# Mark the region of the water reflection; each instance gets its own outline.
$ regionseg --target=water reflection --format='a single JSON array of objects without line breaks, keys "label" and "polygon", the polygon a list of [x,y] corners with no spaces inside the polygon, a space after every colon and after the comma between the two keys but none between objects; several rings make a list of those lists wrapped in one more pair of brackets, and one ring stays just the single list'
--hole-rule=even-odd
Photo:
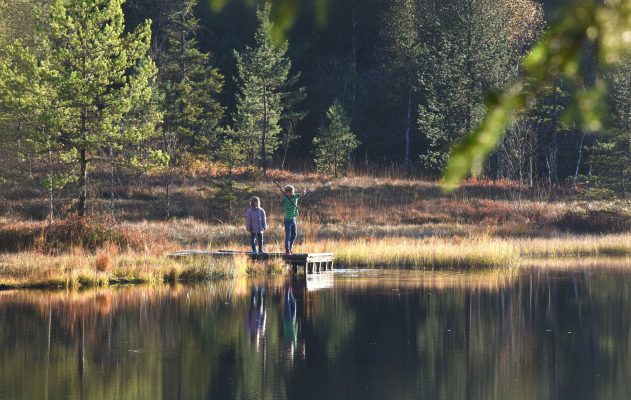
[{"label": "water reflection", "polygon": [[624,399],[631,386],[631,273],[582,270],[578,272],[531,270],[519,274],[494,272],[470,274],[382,271],[349,271],[324,275],[321,281],[286,278],[228,281],[196,286],[135,287],[77,292],[0,291],[0,399],[341,399],[356,398],[379,399],[526,399],[545,398],[568,399]]},{"label": "water reflection", "polygon": [[258,349],[265,332],[266,313],[264,300],[265,288],[264,286],[253,286],[250,298],[250,307],[248,311],[246,324],[251,343],[255,344],[257,349]]}]

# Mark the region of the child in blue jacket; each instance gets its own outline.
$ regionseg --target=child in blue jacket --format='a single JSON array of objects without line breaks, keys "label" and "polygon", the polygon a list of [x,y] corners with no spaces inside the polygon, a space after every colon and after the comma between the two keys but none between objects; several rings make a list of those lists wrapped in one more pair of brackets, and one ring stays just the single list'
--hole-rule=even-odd
[{"label": "child in blue jacket", "polygon": [[258,254],[264,254],[263,245],[263,233],[267,227],[265,210],[260,207],[260,199],[255,196],[250,199],[251,207],[246,210],[246,228],[250,234],[250,242],[253,253],[257,253],[256,243],[258,243]]}]

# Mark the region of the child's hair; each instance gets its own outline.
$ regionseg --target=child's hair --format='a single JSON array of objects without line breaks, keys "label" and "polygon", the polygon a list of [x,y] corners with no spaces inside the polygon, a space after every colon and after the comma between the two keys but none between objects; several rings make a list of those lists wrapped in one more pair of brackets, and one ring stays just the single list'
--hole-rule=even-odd
[{"label": "child's hair", "polygon": [[285,185],[284,192],[288,192],[288,191],[293,193],[294,191],[294,187],[291,185],[287,185],[286,187]]},{"label": "child's hair", "polygon": [[254,206],[255,203],[259,203],[260,205],[260,199],[256,196],[254,196],[250,198],[250,205],[253,206]]}]

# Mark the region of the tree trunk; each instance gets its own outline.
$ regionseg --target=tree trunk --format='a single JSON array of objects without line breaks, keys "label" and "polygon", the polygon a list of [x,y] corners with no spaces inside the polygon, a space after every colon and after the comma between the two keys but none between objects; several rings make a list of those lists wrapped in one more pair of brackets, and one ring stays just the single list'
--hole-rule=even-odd
[{"label": "tree trunk", "polygon": [[113,149],[110,145],[109,152],[111,166],[110,173],[110,213],[112,218],[114,218],[115,198],[115,190],[114,186],[115,182],[115,169],[114,160]]},{"label": "tree trunk", "polygon": [[336,145],[334,152],[334,177],[337,178],[338,176],[338,164],[339,160],[338,153],[338,149]]},{"label": "tree trunk", "polygon": [[78,216],[81,217],[85,216],[86,211],[87,191],[87,163],[86,150],[82,148],[79,152],[80,171],[78,184],[79,186],[79,199],[77,208],[78,210]]},{"label": "tree trunk", "polygon": [[261,164],[263,175],[266,175],[267,169],[267,162],[266,145],[265,147],[266,141],[266,137],[268,126],[268,121],[267,92],[265,84],[263,87],[263,128],[261,138]]},{"label": "tree trunk", "polygon": [[167,167],[167,170],[165,180],[165,184],[166,206],[166,214],[165,219],[169,220],[170,216],[171,193],[170,189],[171,185],[171,172],[170,167]]},{"label": "tree trunk", "polygon": [[54,199],[53,194],[54,196],[53,189],[54,191],[53,184],[54,184],[53,177],[52,153],[50,142],[48,143],[49,167],[48,165],[49,171],[48,170],[49,184],[48,197],[49,203],[49,223],[52,224],[54,220]]},{"label": "tree trunk", "polygon": [[550,183],[554,183],[558,182],[558,128],[557,113],[558,91],[558,85],[554,85],[555,94],[554,95],[553,127],[552,134],[552,146],[550,158]]},{"label": "tree trunk", "polygon": [[404,165],[406,170],[408,170],[410,162],[410,139],[412,108],[412,89],[410,80],[408,78],[407,87],[408,85],[407,97],[406,123],[404,137]]},{"label": "tree trunk", "polygon": [[554,183],[558,182],[558,133],[557,128],[558,127],[554,126],[552,134],[552,147],[550,157],[550,183]]},{"label": "tree trunk", "polygon": [[534,184],[534,179],[536,164],[535,166],[536,161],[535,154],[536,156],[537,143],[537,139],[536,135],[538,130],[538,126],[537,128],[531,131],[530,139],[529,156],[529,186],[532,188]]},{"label": "tree trunk", "polygon": [[578,151],[577,163],[576,165],[575,172],[573,180],[573,189],[576,190],[577,186],[577,180],[579,172],[581,162],[582,158],[582,150],[585,136],[585,132],[583,132],[580,143]]}]

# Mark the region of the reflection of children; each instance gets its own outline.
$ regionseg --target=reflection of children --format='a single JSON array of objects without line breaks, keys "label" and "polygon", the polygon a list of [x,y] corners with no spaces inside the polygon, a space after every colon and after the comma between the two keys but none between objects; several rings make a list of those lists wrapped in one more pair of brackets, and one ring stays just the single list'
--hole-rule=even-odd
[{"label": "reflection of children", "polygon": [[250,242],[253,253],[257,253],[256,244],[258,241],[258,253],[263,255],[263,233],[267,227],[265,211],[260,206],[260,199],[257,197],[252,197],[250,200],[251,207],[246,210],[246,228],[250,234]]},{"label": "reflection of children", "polygon": [[[292,248],[297,236],[297,229],[296,218],[298,215],[298,199],[300,198],[300,194],[294,194],[294,186],[288,185],[284,189],[283,203],[284,207],[285,242],[285,246],[286,254],[292,254]],[[306,190],[303,189],[301,193],[304,197]]]},{"label": "reflection of children", "polygon": [[249,334],[251,342],[255,344],[258,347],[260,340],[265,334],[266,312],[264,306],[264,297],[265,287],[253,286],[250,301],[250,306],[247,317],[246,324],[247,330]]},{"label": "reflection of children", "polygon": [[283,341],[287,344],[293,346],[297,343],[298,328],[296,314],[296,301],[291,287],[286,287],[283,300],[284,305],[283,314]]}]

